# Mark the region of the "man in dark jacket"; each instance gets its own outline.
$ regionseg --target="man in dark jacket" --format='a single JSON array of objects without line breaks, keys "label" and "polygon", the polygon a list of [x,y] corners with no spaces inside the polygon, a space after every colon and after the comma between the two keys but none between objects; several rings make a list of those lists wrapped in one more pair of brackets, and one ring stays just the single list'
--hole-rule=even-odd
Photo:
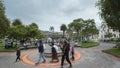
[{"label": "man in dark jacket", "polygon": [[44,47],[41,39],[39,42],[38,52],[39,50],[39,58],[37,62],[36,64],[35,62],[35,65],[39,64],[41,61],[42,58],[44,63],[45,61],[46,63],[46,60],[44,54]]},{"label": "man in dark jacket", "polygon": [[68,42],[67,41],[66,39],[63,44],[62,52],[63,52],[62,58],[61,61],[61,68],[63,68],[64,60],[66,57],[66,60],[69,64],[70,65],[69,68],[73,67],[72,66],[72,65],[69,58],[69,50],[70,46]]},{"label": "man in dark jacket", "polygon": [[21,56],[20,48],[17,48],[16,55],[17,56],[16,61],[17,62],[18,58],[20,61],[20,54]]}]

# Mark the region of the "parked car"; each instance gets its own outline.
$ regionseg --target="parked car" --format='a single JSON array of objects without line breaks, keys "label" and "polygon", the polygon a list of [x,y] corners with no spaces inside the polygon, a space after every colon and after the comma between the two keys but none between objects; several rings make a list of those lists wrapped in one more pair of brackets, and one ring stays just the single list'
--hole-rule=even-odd
[{"label": "parked car", "polygon": [[13,48],[14,46],[13,45],[13,41],[9,40],[11,39],[6,39],[8,40],[5,40],[5,48]]}]

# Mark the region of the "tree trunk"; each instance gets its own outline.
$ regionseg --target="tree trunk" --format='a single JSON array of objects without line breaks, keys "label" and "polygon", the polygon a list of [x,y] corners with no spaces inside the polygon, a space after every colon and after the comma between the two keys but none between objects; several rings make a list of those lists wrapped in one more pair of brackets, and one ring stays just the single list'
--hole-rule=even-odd
[{"label": "tree trunk", "polygon": [[64,39],[65,32],[64,30],[63,33],[63,37]]},{"label": "tree trunk", "polygon": [[79,31],[77,31],[77,38],[79,35]]}]

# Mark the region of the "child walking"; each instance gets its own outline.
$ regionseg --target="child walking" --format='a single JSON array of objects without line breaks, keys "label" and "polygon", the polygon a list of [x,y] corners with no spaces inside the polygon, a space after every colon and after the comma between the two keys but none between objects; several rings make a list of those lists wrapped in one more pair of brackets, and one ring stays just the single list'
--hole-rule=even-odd
[{"label": "child walking", "polygon": [[19,58],[19,62],[21,60],[20,57],[21,53],[20,48],[17,48],[16,54],[17,58],[16,56],[16,63],[18,60]]}]

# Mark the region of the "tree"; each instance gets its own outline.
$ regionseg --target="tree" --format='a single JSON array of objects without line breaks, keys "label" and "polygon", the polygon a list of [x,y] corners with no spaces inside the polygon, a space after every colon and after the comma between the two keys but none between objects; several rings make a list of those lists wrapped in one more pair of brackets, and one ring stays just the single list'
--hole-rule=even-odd
[{"label": "tree", "polygon": [[0,0],[0,36],[5,36],[7,31],[10,26],[10,21],[9,20],[5,15],[5,8],[2,0]]},{"label": "tree", "polygon": [[33,28],[37,28],[38,30],[38,25],[35,23],[31,23],[29,26]]},{"label": "tree", "polygon": [[43,38],[47,37],[45,36],[47,35],[43,34],[39,29],[36,37],[40,39]]},{"label": "tree", "polygon": [[27,31],[26,31],[25,27],[22,23],[20,19],[15,19],[12,23],[12,24],[8,30],[7,33],[9,37],[19,39],[24,38]]},{"label": "tree", "polygon": [[12,24],[12,26],[22,25],[22,23],[19,19],[15,19]]},{"label": "tree", "polygon": [[78,18],[78,19],[73,20],[73,22],[69,24],[69,28],[72,28],[69,30],[73,30],[77,32],[77,36],[79,36],[80,33],[84,26],[84,20],[82,18]]},{"label": "tree", "polygon": [[7,33],[10,38],[13,38],[20,39],[25,37],[27,30],[26,31],[25,26],[21,25],[16,25],[18,26],[12,26],[8,29]]},{"label": "tree", "polygon": [[65,32],[67,28],[65,24],[63,24],[60,26],[60,30],[63,31],[63,38],[65,36]]},{"label": "tree", "polygon": [[68,31],[70,34],[71,36],[72,34],[75,35],[72,33],[77,33],[77,34],[76,38],[80,39],[81,37],[81,40],[86,39],[88,40],[90,36],[92,36],[96,34],[98,34],[99,31],[98,30],[95,24],[95,23],[94,19],[91,19],[85,20],[81,18],[77,18],[79,19],[72,20],[74,21],[69,24],[68,25]]},{"label": "tree", "polygon": [[100,10],[100,15],[103,20],[107,23],[107,25],[113,29],[118,30],[120,31],[120,8],[119,10],[120,6],[120,0],[99,0],[97,3],[97,5]]},{"label": "tree", "polygon": [[50,26],[50,31],[53,32],[54,32],[54,27],[52,26]]},{"label": "tree", "polygon": [[26,38],[32,38],[36,37],[38,33],[38,29],[36,28],[32,28],[32,27],[28,25],[27,27],[26,25],[26,30],[27,30],[26,34]]},{"label": "tree", "polygon": [[30,25],[26,25],[25,27],[25,25],[21,25],[11,26],[7,32],[8,36],[11,38],[21,39],[22,38],[33,38],[37,37],[38,38],[42,38],[44,36],[38,28],[31,26],[31,23]]},{"label": "tree", "polygon": [[72,37],[73,33],[73,29],[71,28],[71,24],[68,24],[68,30],[67,28],[66,33],[67,33],[70,35],[68,36],[72,38],[73,36]]},{"label": "tree", "polygon": [[82,35],[86,38],[88,39],[89,36],[94,36],[92,35],[98,34],[99,31],[98,30],[95,24],[95,23],[94,19],[87,19],[89,20],[84,20],[84,27],[82,31]]},{"label": "tree", "polygon": [[51,25],[49,29],[50,33],[49,31],[49,36],[52,38],[54,38],[54,27],[52,26]]},{"label": "tree", "polygon": [[113,34],[108,32],[107,34],[106,32],[105,38],[109,38],[110,39],[113,35]]},{"label": "tree", "polygon": [[5,15],[5,8],[2,0],[0,0],[0,18],[4,17]]}]

